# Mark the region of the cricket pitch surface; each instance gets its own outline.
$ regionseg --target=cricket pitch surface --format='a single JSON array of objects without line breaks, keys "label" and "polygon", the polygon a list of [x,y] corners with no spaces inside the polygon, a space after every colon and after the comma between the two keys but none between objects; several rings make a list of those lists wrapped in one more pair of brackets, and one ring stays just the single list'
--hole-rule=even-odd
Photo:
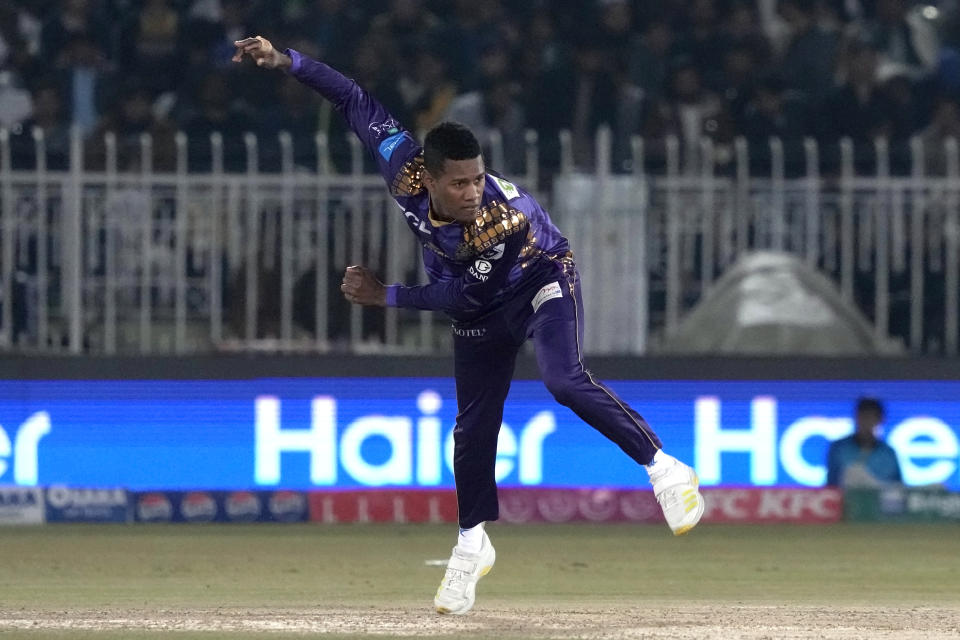
[{"label": "cricket pitch surface", "polygon": [[950,525],[702,526],[682,538],[673,538],[664,525],[490,525],[488,529],[499,556],[492,572],[479,583],[476,607],[467,616],[440,616],[432,611],[432,597],[444,569],[437,566],[455,540],[455,527],[435,525],[58,525],[0,528],[0,638],[165,638],[213,640],[260,637],[521,639],[760,638],[960,638],[960,537]]}]

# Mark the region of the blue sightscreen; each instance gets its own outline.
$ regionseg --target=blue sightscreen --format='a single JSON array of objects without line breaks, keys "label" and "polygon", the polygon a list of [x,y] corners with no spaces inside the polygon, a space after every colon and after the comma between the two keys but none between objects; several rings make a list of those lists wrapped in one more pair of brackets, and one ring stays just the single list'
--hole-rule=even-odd
[{"label": "blue sightscreen", "polygon": [[[390,486],[453,487],[448,455],[456,412],[453,380],[445,378],[296,379],[227,381],[0,381],[0,483],[108,487],[188,489],[297,488]],[[825,477],[823,462],[828,441],[852,432],[852,404],[859,395],[875,395],[887,403],[886,440],[897,449],[907,484],[940,483],[957,490],[960,452],[960,382],[924,382],[614,381],[610,386],[643,415],[660,435],[668,452],[696,465],[704,485],[821,485]],[[645,485],[647,475],[613,445],[554,402],[539,381],[515,381],[507,401],[497,471],[502,485],[631,487]]]}]

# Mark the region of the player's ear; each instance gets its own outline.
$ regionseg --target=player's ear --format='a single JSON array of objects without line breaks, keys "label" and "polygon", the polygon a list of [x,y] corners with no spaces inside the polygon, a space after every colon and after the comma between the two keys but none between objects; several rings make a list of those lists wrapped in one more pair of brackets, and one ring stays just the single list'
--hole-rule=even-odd
[{"label": "player's ear", "polygon": [[426,169],[424,169],[422,175],[421,179],[424,186],[428,191],[434,191],[437,185],[437,181],[435,177]]}]

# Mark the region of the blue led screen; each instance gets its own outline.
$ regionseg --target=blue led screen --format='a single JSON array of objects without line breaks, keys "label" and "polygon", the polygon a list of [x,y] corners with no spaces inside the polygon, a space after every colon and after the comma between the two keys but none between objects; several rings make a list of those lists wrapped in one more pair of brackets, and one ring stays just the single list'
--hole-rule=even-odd
[{"label": "blue led screen", "polygon": [[[0,483],[153,489],[355,488],[376,486],[453,487],[450,457],[456,406],[453,380],[448,378],[293,378],[285,379],[174,381],[0,381]],[[643,415],[659,434],[668,452],[695,465],[704,485],[819,486],[825,481],[824,460],[828,441],[851,433],[853,405],[857,396],[872,395],[886,402],[884,437],[896,450],[908,485],[937,484],[960,490],[960,382],[876,381],[787,382],[767,381],[616,381],[609,385]],[[500,437],[497,474],[502,485],[567,487],[590,486],[630,487],[646,485],[646,474],[617,448],[552,399],[539,380],[513,382]]]}]

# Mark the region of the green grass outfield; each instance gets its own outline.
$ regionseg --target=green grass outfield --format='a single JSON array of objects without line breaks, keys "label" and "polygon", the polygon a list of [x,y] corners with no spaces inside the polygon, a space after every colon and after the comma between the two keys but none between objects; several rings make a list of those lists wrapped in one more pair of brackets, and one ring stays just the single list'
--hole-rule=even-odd
[{"label": "green grass outfield", "polygon": [[[203,617],[242,615],[255,619],[283,619],[285,610],[296,616],[323,614],[396,612],[399,618],[433,620],[432,597],[443,570],[425,561],[446,558],[456,536],[451,525],[176,525],[58,525],[0,528],[0,638],[151,638],[165,636],[211,640],[254,637],[257,630],[159,630],[135,624],[138,618],[176,619],[180,614]],[[611,525],[492,525],[487,527],[498,553],[495,569],[479,585],[475,614],[480,621],[486,611],[586,612],[651,608],[784,606],[828,610],[832,607],[934,607],[950,613],[960,607],[960,525],[910,525],[758,526],[702,525],[686,536],[674,539],[665,526]],[[537,636],[537,629],[514,629],[473,629],[469,639]],[[365,637],[380,630],[319,628],[328,637]],[[104,629],[77,630],[62,621],[71,619],[105,619]],[[295,629],[282,627],[267,634],[270,638],[305,637]],[[34,631],[23,627],[29,618],[41,621]],[[130,621],[126,626],[110,627],[117,618]],[[431,637],[447,637],[440,628]]]}]

